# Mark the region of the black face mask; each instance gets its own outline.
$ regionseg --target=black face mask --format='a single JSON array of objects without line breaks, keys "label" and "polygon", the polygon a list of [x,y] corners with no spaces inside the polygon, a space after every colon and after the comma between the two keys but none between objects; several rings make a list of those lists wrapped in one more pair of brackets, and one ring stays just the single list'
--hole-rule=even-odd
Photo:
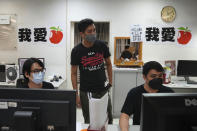
[{"label": "black face mask", "polygon": [[163,83],[163,79],[161,78],[156,78],[151,80],[150,80],[148,84],[152,89],[160,89],[161,88]]}]

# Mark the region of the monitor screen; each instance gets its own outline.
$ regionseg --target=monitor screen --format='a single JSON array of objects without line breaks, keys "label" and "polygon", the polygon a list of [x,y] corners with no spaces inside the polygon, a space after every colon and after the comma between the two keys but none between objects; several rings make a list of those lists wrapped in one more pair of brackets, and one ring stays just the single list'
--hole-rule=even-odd
[{"label": "monitor screen", "polygon": [[[24,62],[28,59],[30,58],[18,58],[19,72],[20,75],[23,75],[22,71]],[[45,62],[44,59],[45,58],[37,58],[42,61],[45,66],[45,63],[43,62]]]},{"label": "monitor screen", "polygon": [[189,76],[187,77],[193,76],[197,76],[197,61],[191,60],[178,60],[177,71],[177,76]]},{"label": "monitor screen", "polygon": [[16,88],[0,88],[0,130],[7,129],[10,131],[76,131],[76,92],[74,91],[63,90],[47,89],[36,89]]},{"label": "monitor screen", "polygon": [[143,94],[142,98],[141,119],[141,125],[140,130],[143,131],[196,131],[197,127],[197,93],[190,94],[188,93],[159,93],[145,93],[147,94]]}]

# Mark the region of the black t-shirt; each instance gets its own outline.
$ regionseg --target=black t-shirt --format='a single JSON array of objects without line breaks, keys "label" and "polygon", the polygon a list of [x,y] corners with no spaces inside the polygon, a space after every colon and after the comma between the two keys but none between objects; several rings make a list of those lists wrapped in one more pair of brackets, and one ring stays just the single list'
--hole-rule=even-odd
[{"label": "black t-shirt", "polygon": [[89,48],[87,48],[81,43],[80,43],[72,49],[71,56],[71,65],[77,65],[79,66],[80,74],[80,90],[83,91],[96,92],[105,90],[104,85],[105,80],[106,82],[106,78],[104,64],[104,58],[106,58],[110,57],[110,54],[109,49],[105,43],[104,41],[96,40],[93,46]]},{"label": "black t-shirt", "polygon": [[121,57],[125,59],[128,58],[128,59],[132,58],[132,55],[130,51],[125,50],[125,51],[122,52]]},{"label": "black t-shirt", "polygon": [[[51,83],[43,81],[42,85],[42,89],[54,89],[54,87]],[[16,88],[29,88],[28,83],[28,82],[24,80],[22,84],[21,82],[21,85]]]},{"label": "black t-shirt", "polygon": [[[130,116],[131,115],[133,114],[133,125],[140,125],[140,120],[141,106],[141,102],[142,94],[145,93],[149,93],[144,89],[144,85],[139,85],[141,86],[136,87],[132,89],[131,89],[127,95],[126,99],[122,108],[121,112],[126,114]],[[162,86],[159,91],[158,93],[172,93],[174,92],[171,88],[164,86]]]}]

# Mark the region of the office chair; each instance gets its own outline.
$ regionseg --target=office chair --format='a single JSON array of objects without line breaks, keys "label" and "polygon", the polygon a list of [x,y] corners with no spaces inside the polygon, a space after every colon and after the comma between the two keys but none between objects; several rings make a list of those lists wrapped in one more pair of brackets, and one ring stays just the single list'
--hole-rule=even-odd
[{"label": "office chair", "polygon": [[16,87],[18,88],[22,88],[26,85],[27,81],[23,78],[18,78],[20,79],[17,79]]}]

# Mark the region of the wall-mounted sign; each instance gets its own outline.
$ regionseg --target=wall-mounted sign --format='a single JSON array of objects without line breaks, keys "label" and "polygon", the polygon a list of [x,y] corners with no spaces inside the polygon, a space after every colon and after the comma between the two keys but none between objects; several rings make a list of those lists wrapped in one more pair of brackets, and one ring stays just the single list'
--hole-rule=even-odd
[{"label": "wall-mounted sign", "polygon": [[143,41],[142,28],[140,25],[133,25],[131,26],[130,35],[130,42],[142,42]]},{"label": "wall-mounted sign", "polygon": [[10,24],[10,15],[0,15],[0,24]]},{"label": "wall-mounted sign", "polygon": [[[6,16],[8,16],[8,17],[1,17],[6,15],[1,15],[0,16],[0,22],[1,20],[0,29],[0,51],[5,50],[17,50],[17,37],[16,33],[17,29],[17,15],[15,14],[11,14]],[[8,18],[10,19],[8,20],[7,18]]]},{"label": "wall-mounted sign", "polygon": [[61,44],[62,40],[64,36],[63,33],[63,29],[62,29],[63,27],[56,25],[58,26],[42,26],[20,27],[18,29],[18,43],[35,43],[33,44],[38,43],[51,43],[53,45],[57,45]]},{"label": "wall-mounted sign", "polygon": [[166,26],[164,27],[150,26],[145,28],[145,39],[146,43],[154,43],[163,44],[168,43],[182,45],[186,45],[191,44],[192,34],[191,30],[187,27],[180,26],[174,27],[175,26],[167,27]]},{"label": "wall-mounted sign", "polygon": [[[131,41],[133,42],[137,42],[135,37],[137,37],[139,41],[140,39],[142,40],[144,44],[166,44],[183,45],[191,45],[192,43],[192,35],[191,28],[190,28],[183,26],[157,26],[153,25],[155,26],[141,26],[135,27],[137,26],[131,26],[131,29],[129,30],[133,30],[134,33],[131,33]],[[135,33],[136,32],[138,33]],[[132,40],[133,39],[135,40]]]}]

